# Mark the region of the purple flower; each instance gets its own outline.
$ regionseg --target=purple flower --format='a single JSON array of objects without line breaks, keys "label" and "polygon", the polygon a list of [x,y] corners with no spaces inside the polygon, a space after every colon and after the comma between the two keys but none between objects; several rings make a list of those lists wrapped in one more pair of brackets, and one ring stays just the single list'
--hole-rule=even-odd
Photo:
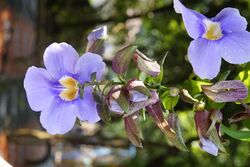
[{"label": "purple flower", "polygon": [[98,80],[101,78],[105,70],[105,65],[102,59],[99,55],[88,52],[79,58],[78,54],[73,47],[66,43],[54,43],[47,47],[44,53],[44,62],[46,69],[42,68],[38,68],[33,66],[28,69],[24,81],[24,86],[29,104],[32,110],[37,111],[41,111],[40,121],[43,127],[51,134],[63,134],[69,131],[74,125],[77,116],[81,120],[93,123],[99,121],[99,118],[96,107],[96,103],[92,95],[92,87],[90,86],[84,87],[83,96],[81,99],[79,85],[83,84],[86,82],[91,81],[91,75],[95,73]]},{"label": "purple flower", "polygon": [[221,58],[228,62],[232,64],[242,64],[250,61],[250,33],[246,31],[247,26],[247,22],[245,18],[241,16],[238,10],[234,8],[226,8],[224,9],[214,17],[210,19],[201,14],[197,12],[187,8],[178,0],[174,0],[174,7],[176,12],[181,14],[187,31],[190,37],[194,39],[191,43],[188,50],[188,54],[189,60],[193,67],[194,71],[200,78],[205,79],[205,78],[210,79],[216,77],[220,70]]}]

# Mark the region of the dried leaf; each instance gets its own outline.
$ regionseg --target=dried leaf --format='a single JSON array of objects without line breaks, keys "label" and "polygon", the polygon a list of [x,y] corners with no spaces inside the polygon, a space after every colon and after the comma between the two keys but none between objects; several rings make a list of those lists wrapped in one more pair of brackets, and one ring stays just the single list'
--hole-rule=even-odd
[{"label": "dried leaf", "polygon": [[157,102],[157,103],[147,106],[146,109],[147,110],[149,114],[152,118],[156,125],[160,128],[163,133],[167,135],[168,138],[174,138],[176,134],[175,133],[172,128],[171,129],[168,123],[166,119],[165,121],[162,111],[162,108],[160,102]]}]

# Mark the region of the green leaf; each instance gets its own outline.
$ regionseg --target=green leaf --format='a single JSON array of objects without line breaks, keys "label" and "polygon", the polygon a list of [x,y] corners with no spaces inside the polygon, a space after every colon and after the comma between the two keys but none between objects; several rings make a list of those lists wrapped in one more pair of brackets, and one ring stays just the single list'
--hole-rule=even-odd
[{"label": "green leaf", "polygon": [[222,131],[231,137],[238,140],[246,141],[250,142],[250,131],[243,131],[233,130],[229,128],[222,124]]},{"label": "green leaf", "polygon": [[171,110],[175,107],[179,100],[179,95],[175,96],[171,96],[169,90],[168,90],[164,92],[160,97],[161,100],[163,105],[166,110]]},{"label": "green leaf", "polygon": [[211,83],[202,81],[198,81],[191,79],[189,79],[185,81],[183,87],[188,90],[189,93],[193,96],[198,94],[202,91],[201,86],[202,85],[211,85],[209,84]]},{"label": "green leaf", "polygon": [[168,118],[167,120],[170,126],[175,132],[176,134],[174,138],[168,138],[170,142],[178,148],[183,151],[188,151],[187,146],[186,148],[185,142],[182,136],[180,125],[180,123],[178,117],[175,113],[169,113]]},{"label": "green leaf", "polygon": [[[235,79],[241,80],[246,86],[250,91],[250,79],[249,81],[250,73],[250,63],[249,63],[247,64],[246,64],[243,70],[244,71],[241,71]],[[248,103],[250,103],[250,92],[249,90],[247,98],[243,100],[243,102]]]},{"label": "green leaf", "polygon": [[219,81],[223,81],[227,79],[227,78],[231,72],[231,70],[226,70],[228,71],[224,71],[221,75],[220,74]]},{"label": "green leaf", "polygon": [[224,107],[226,103],[216,103],[209,99],[207,99],[206,103],[206,107],[209,109],[220,109]]}]

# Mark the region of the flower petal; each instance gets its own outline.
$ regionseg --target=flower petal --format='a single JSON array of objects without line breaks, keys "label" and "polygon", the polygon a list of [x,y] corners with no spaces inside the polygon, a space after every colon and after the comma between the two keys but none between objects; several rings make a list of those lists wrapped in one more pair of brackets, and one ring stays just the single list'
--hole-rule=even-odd
[{"label": "flower petal", "polygon": [[202,149],[208,153],[213,155],[216,156],[218,155],[218,148],[211,140],[207,139],[200,135],[200,145],[201,149]]},{"label": "flower petal", "polygon": [[200,39],[193,40],[190,45],[188,49],[188,55],[190,63],[191,63],[195,73],[201,78],[204,79],[212,79],[217,76],[219,72],[221,63],[221,59],[218,45],[216,42],[207,40],[202,38],[198,38]]},{"label": "flower petal", "polygon": [[174,8],[176,12],[182,14],[182,16],[186,29],[188,33],[191,38],[196,39],[202,35],[204,31],[203,20],[207,18],[203,15],[193,10],[187,8],[178,0],[174,0]]},{"label": "flower petal", "polygon": [[105,67],[106,67],[104,62],[103,61],[102,57],[98,55],[93,53],[88,52],[81,56],[80,58],[77,62],[76,67],[76,72],[79,76],[78,81],[81,83],[83,83],[87,81],[91,81],[91,74],[95,73],[96,71],[96,79],[99,80],[101,79],[105,71]]},{"label": "flower petal", "polygon": [[24,86],[27,96],[28,102],[32,110],[36,111],[40,111],[46,108],[51,102],[53,98],[54,98],[52,93],[51,92],[51,81],[52,79],[47,70],[43,69],[44,68],[39,68],[32,66],[27,71],[24,80]]},{"label": "flower petal", "polygon": [[49,107],[41,112],[40,121],[42,125],[47,131],[48,133],[53,134],[64,134],[66,133],[73,128],[76,118],[76,113],[75,115],[76,108],[74,104],[75,103],[67,102],[66,102],[62,100],[58,97],[59,98],[54,98],[54,99]]},{"label": "flower petal", "polygon": [[53,43],[47,47],[44,53],[44,63],[46,68],[53,78],[58,79],[59,79],[63,76],[71,74],[75,73],[74,72],[75,65],[79,56],[78,55],[78,54],[72,46],[66,43]]},{"label": "flower petal", "polygon": [[77,117],[83,121],[86,121],[90,123],[95,123],[99,121],[100,119],[97,109],[97,105],[93,97],[92,93],[92,89],[91,87],[87,87],[84,89],[84,93],[83,98],[76,101],[77,107],[76,113]]},{"label": "flower petal", "polygon": [[234,8],[225,8],[213,18],[212,19],[213,21],[220,22],[221,28],[224,32],[227,32],[242,31],[246,30],[247,26],[247,22],[245,18],[241,16],[238,9]]},{"label": "flower petal", "polygon": [[220,53],[223,58],[228,62],[232,64],[242,64],[247,62],[250,61],[250,33],[246,31],[241,31],[243,32],[237,32],[226,34],[220,42]]}]

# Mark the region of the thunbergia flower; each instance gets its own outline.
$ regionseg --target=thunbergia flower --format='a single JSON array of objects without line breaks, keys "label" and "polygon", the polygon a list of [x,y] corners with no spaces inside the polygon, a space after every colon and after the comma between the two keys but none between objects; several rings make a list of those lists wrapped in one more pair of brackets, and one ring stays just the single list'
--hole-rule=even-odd
[{"label": "thunbergia flower", "polygon": [[97,74],[95,79],[100,80],[105,71],[105,64],[101,56],[88,52],[79,58],[78,54],[72,46],[66,43],[54,43],[49,46],[46,49],[43,56],[46,69],[32,66],[27,71],[24,81],[24,86],[29,104],[32,110],[37,111],[41,111],[40,121],[43,127],[51,134],[64,134],[73,128],[75,121],[77,117],[81,120],[94,123],[100,120],[96,107],[96,103],[92,95],[92,86],[86,86],[83,91],[83,95],[81,98],[80,87],[78,86],[90,81],[93,73]]},{"label": "thunbergia flower", "polygon": [[181,14],[187,31],[190,37],[194,39],[191,43],[188,49],[188,55],[190,63],[191,63],[195,73],[202,79],[212,79],[217,76],[220,70],[221,58],[228,62],[232,64],[242,64],[250,61],[250,33],[246,31],[247,26],[247,22],[245,18],[240,15],[238,9],[232,8],[225,8],[214,17],[213,18],[209,18],[193,10],[187,8],[178,0],[174,0],[174,7],[176,12]]}]

